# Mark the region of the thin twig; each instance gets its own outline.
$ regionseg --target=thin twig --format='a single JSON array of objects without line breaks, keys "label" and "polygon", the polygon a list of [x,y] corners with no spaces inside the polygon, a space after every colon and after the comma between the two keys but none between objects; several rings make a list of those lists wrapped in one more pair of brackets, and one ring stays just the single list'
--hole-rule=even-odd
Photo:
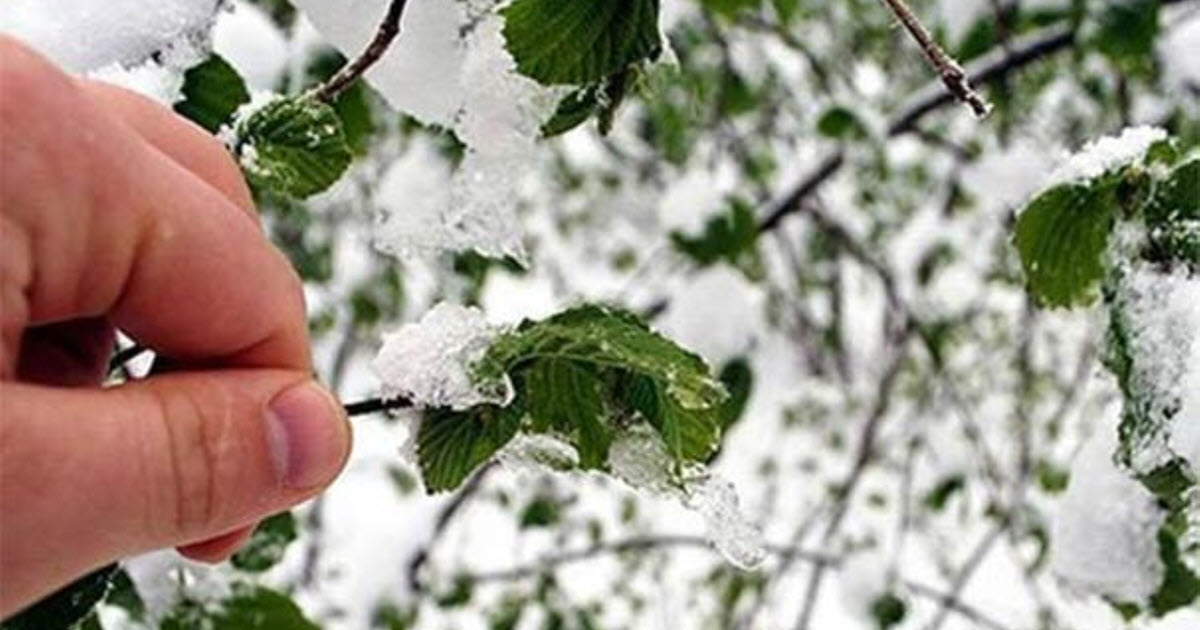
[{"label": "thin twig", "polygon": [[353,417],[391,410],[412,409],[415,405],[409,399],[402,397],[394,398],[372,398],[357,402],[345,404],[344,409],[347,415]]},{"label": "thin twig", "polygon": [[139,344],[134,344],[115,353],[111,358],[108,365],[108,374],[111,375],[121,369],[125,368],[126,364],[137,358],[150,349]]},{"label": "thin twig", "polygon": [[974,114],[979,117],[985,117],[993,107],[972,86],[963,67],[940,46],[908,6],[905,0],[882,0],[893,12],[905,28],[917,42],[930,65],[937,73],[949,92],[958,100],[970,107]]},{"label": "thin twig", "polygon": [[372,40],[358,57],[346,64],[327,81],[313,89],[310,94],[312,98],[325,103],[332,103],[386,53],[392,43],[400,33],[400,22],[407,0],[392,0]]}]

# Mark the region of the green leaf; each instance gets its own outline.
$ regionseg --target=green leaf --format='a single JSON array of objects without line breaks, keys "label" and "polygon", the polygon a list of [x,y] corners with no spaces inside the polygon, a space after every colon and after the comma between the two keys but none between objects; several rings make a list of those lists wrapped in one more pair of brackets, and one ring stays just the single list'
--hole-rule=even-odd
[{"label": "green leaf", "polygon": [[[719,408],[727,396],[721,384],[711,377],[708,367],[700,358],[650,330],[639,318],[625,311],[594,306],[579,306],[539,322],[526,321],[517,329],[497,339],[476,369],[476,377],[485,383],[509,375],[520,389],[525,388],[535,429],[551,427],[564,434],[579,451],[585,467],[601,466],[605,458],[610,438],[609,419],[638,412],[659,431],[676,461],[703,461],[719,443]],[[546,387],[562,398],[545,403]],[[591,396],[598,390],[603,397],[604,405]]]},{"label": "green leaf", "polygon": [[1089,184],[1064,184],[1054,187],[1035,198],[1018,218],[1016,229],[1016,244],[1030,289],[1039,302],[1049,307],[1068,307],[1087,304],[1094,300],[1100,282],[1105,274],[1107,248],[1113,225],[1116,205],[1107,186],[1099,182]]},{"label": "green leaf", "polygon": [[1160,555],[1164,565],[1163,582],[1150,600],[1150,609],[1157,616],[1161,616],[1194,603],[1200,595],[1200,579],[1187,567],[1180,555],[1178,535],[1167,526],[1163,527],[1158,536]]},{"label": "green leaf", "polygon": [[1156,184],[1154,191],[1144,209],[1144,216],[1150,237],[1152,250],[1148,256],[1153,260],[1163,262],[1184,262],[1200,266],[1200,158],[1194,158],[1171,169],[1164,179]]},{"label": "green leaf", "polygon": [[1070,478],[1069,471],[1059,467],[1046,460],[1039,460],[1036,465],[1035,472],[1039,487],[1048,494],[1058,494],[1066,490],[1068,486]]},{"label": "green leaf", "polygon": [[963,476],[959,475],[953,475],[942,480],[924,497],[923,502],[926,507],[935,512],[939,512],[943,510],[951,498],[956,494],[964,490],[965,486],[965,480]]},{"label": "green leaf", "polygon": [[523,414],[523,404],[516,400],[509,407],[503,408],[487,405],[465,412],[442,409],[428,410],[422,419],[417,435],[417,458],[426,487],[431,492],[440,492],[454,489],[464,481],[475,468],[487,460],[512,439],[516,432]]},{"label": "green leaf", "polygon": [[552,359],[538,362],[529,372],[527,393],[528,409],[534,430],[543,432],[552,429],[564,435],[578,450],[582,469],[601,469],[607,460],[611,437],[605,418],[605,412],[600,392],[600,383],[592,365]]},{"label": "green leaf", "polygon": [[702,234],[695,237],[674,231],[670,236],[676,248],[702,266],[708,266],[723,260],[735,265],[740,261],[745,254],[752,251],[757,241],[758,231],[757,223],[752,206],[734,198],[728,212],[712,219],[707,223]]},{"label": "green leaf", "polygon": [[560,101],[551,119],[544,124],[541,129],[542,136],[547,138],[563,134],[586,122],[597,110],[599,106],[599,101],[596,87],[590,86],[573,91]]},{"label": "green leaf", "polygon": [[124,569],[118,569],[113,575],[110,581],[111,585],[109,591],[104,599],[104,604],[120,607],[135,621],[140,621],[145,617],[146,611],[145,604],[128,574]]},{"label": "green leaf", "polygon": [[306,619],[297,605],[284,594],[263,587],[244,585],[235,586],[233,597],[210,606],[195,602],[184,601],[166,618],[161,622],[160,630],[194,630],[199,627],[208,630],[319,630],[318,626]]},{"label": "green leaf", "polygon": [[89,615],[95,606],[103,599],[109,588],[112,576],[119,569],[115,563],[96,570],[72,582],[1,623],[0,630],[72,630]]},{"label": "green leaf", "polygon": [[566,84],[581,85],[598,82],[636,63],[654,57],[661,49],[658,27],[658,0],[516,0],[502,12],[505,18],[504,34],[508,49],[516,62],[518,71],[546,85]]},{"label": "green leaf", "polygon": [[519,517],[519,524],[521,529],[551,526],[559,522],[561,517],[561,507],[558,501],[549,496],[535,496],[522,510]]},{"label": "green leaf", "polygon": [[871,614],[876,623],[876,627],[880,630],[887,630],[902,623],[907,615],[907,606],[905,602],[893,593],[885,593],[874,600],[871,605]]},{"label": "green leaf", "polygon": [[1106,56],[1121,69],[1127,72],[1147,72],[1153,68],[1154,46],[1159,30],[1159,0],[1122,0],[1113,2],[1105,2],[1096,19],[1097,27],[1091,42],[1100,53]]},{"label": "green leaf", "polygon": [[248,177],[255,185],[298,198],[304,198],[325,190],[338,180],[351,161],[351,154],[345,139],[340,119],[331,107],[306,97],[276,99],[238,123],[236,153]]},{"label": "green leaf", "polygon": [[862,138],[867,136],[866,128],[855,113],[846,107],[835,106],[826,110],[818,120],[817,129],[820,134],[827,137],[837,139],[849,139]]},{"label": "green leaf", "polygon": [[723,431],[727,431],[730,427],[740,420],[750,397],[754,382],[754,373],[748,361],[742,358],[738,358],[727,363],[722,369],[719,375],[719,379],[730,396],[720,407],[720,423]]},{"label": "green leaf", "polygon": [[212,133],[216,133],[222,125],[230,121],[233,115],[240,106],[250,101],[250,95],[242,78],[226,60],[217,54],[212,54],[206,61],[188,70],[184,75],[184,83],[182,89],[182,100],[174,104],[175,111],[191,120]]},{"label": "green leaf", "polygon": [[297,538],[297,529],[294,517],[290,511],[285,511],[267,518],[259,524],[248,543],[230,559],[234,567],[241,570],[254,573],[266,571],[281,560],[289,544]]}]

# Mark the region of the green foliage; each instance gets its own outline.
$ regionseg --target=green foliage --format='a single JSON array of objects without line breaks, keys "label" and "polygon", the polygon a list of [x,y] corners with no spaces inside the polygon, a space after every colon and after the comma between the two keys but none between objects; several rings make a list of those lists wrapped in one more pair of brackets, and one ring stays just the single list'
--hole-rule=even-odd
[{"label": "green foliage", "polygon": [[231,558],[232,565],[241,570],[254,573],[266,571],[281,560],[289,544],[297,538],[297,529],[295,519],[290,511],[285,511],[267,518],[259,524],[248,543]]},{"label": "green foliage", "polygon": [[242,105],[250,101],[250,95],[243,80],[233,67],[223,57],[213,53],[206,61],[190,69],[185,73],[181,100],[175,104],[174,108],[176,112],[186,117],[212,133],[216,133],[222,125],[230,121],[237,109]]},{"label": "green foliage", "polygon": [[516,0],[502,12],[505,18],[504,34],[508,49],[516,62],[518,71],[546,85],[583,85],[597,83],[637,63],[655,57],[661,49],[658,31],[658,0],[609,0],[601,3],[588,0]]},{"label": "green foliage", "polygon": [[302,95],[295,98],[280,98],[270,102],[238,123],[236,131],[237,141],[235,151],[248,177],[253,184],[281,194],[304,198],[325,190],[338,180],[351,162],[351,154],[346,142],[341,121],[331,107]]},{"label": "green foliage", "polygon": [[1087,304],[1095,299],[1107,265],[1106,256],[1114,219],[1115,202],[1106,188],[1082,184],[1061,184],[1039,195],[1020,215],[1016,228],[1016,243],[1031,291],[1043,306],[1068,307]]},{"label": "green foliage", "polygon": [[720,406],[720,423],[722,431],[726,431],[742,417],[754,386],[754,373],[748,361],[740,358],[728,362],[721,370],[718,378],[729,394],[728,399]]},{"label": "green foliage", "polygon": [[507,407],[479,406],[467,412],[439,409],[427,411],[418,429],[417,444],[418,461],[427,490],[433,492],[452,490],[461,484],[475,468],[483,463],[515,436],[521,420],[521,407],[515,403]]},{"label": "green foliage", "polygon": [[1146,72],[1152,69],[1152,61],[1159,28],[1159,0],[1123,0],[1103,3],[1096,18],[1096,30],[1091,42],[1097,50],[1106,56],[1120,69],[1127,72]]},{"label": "green foliage", "polygon": [[862,138],[867,136],[867,131],[865,126],[854,112],[848,108],[841,106],[834,106],[826,110],[819,118],[817,124],[817,130],[821,135],[831,138],[844,140]]},{"label": "green foliage", "polygon": [[907,606],[905,602],[893,593],[886,593],[873,600],[870,610],[872,618],[874,619],[879,630],[887,630],[902,623],[907,615]]},{"label": "green foliage", "polygon": [[1145,207],[1145,219],[1150,239],[1150,250],[1145,257],[1158,262],[1183,262],[1191,265],[1194,270],[1200,270],[1200,158],[1193,158],[1173,168],[1156,187]]},{"label": "green foliage", "polygon": [[552,526],[561,520],[562,507],[559,502],[551,496],[538,495],[523,507],[518,518],[519,526],[523,529]]},{"label": "green foliage", "polygon": [[81,577],[6,620],[0,623],[0,630],[73,630],[79,626],[108,592],[113,575],[119,568],[113,563]]},{"label": "green foliage", "polygon": [[671,237],[674,246],[701,266],[708,266],[722,260],[734,265],[745,262],[747,257],[754,252],[758,234],[758,225],[752,206],[740,199],[731,199],[729,211],[708,221],[703,232],[698,236],[693,237],[680,232],[672,232]]},{"label": "green foliage", "polygon": [[951,498],[964,490],[966,482],[965,478],[961,475],[952,475],[942,480],[931,490],[926,494],[923,500],[923,504],[932,511],[939,512],[943,510]]},{"label": "green foliage", "polygon": [[582,469],[606,469],[611,436],[628,422],[647,421],[659,432],[676,463],[705,461],[718,445],[727,394],[702,360],[649,329],[639,318],[627,312],[596,306],[578,306],[542,321],[524,321],[518,328],[496,339],[474,371],[479,383],[511,382],[516,395],[508,406],[481,405],[465,411],[432,410],[427,413],[418,432],[417,455],[427,489],[436,492],[456,488],[476,468],[511,440],[518,430],[552,435],[570,444],[578,454]]},{"label": "green foliage", "polygon": [[580,88],[565,96],[559,103],[551,119],[544,124],[541,130],[543,137],[551,137],[565,133],[584,123],[593,116],[597,116],[600,134],[606,136],[611,128],[613,117],[627,95],[633,75],[632,71],[627,69],[618,72],[604,79],[601,83]]},{"label": "green foliage", "polygon": [[317,626],[306,618],[294,602],[284,594],[263,587],[244,585],[235,585],[233,596],[226,600],[209,605],[188,601],[182,602],[161,622],[160,630],[195,630],[200,627],[209,630],[320,630]]}]

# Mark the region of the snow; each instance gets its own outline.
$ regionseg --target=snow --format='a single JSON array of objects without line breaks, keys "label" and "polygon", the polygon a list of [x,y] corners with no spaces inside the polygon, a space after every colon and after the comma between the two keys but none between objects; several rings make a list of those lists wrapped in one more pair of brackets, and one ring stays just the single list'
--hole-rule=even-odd
[{"label": "snow", "polygon": [[1166,132],[1160,128],[1148,126],[1128,127],[1117,136],[1107,136],[1091,141],[1070,157],[1055,170],[1050,177],[1051,185],[1081,181],[1098,177],[1109,171],[1132,163],[1141,159],[1152,144],[1167,138]]},{"label": "snow", "polygon": [[672,293],[670,305],[659,326],[665,334],[702,357],[712,366],[719,367],[731,360],[744,355],[751,349],[758,331],[762,329],[762,313],[765,296],[762,289],[752,284],[737,270],[723,263],[708,268],[690,278]]},{"label": "snow", "polygon": [[1166,31],[1158,43],[1158,56],[1162,61],[1164,82],[1172,89],[1184,93],[1191,86],[1200,86],[1200,55],[1195,51],[1200,50],[1200,18],[1193,14],[1180,24]]},{"label": "snow", "polygon": [[1144,603],[1158,589],[1164,569],[1158,550],[1157,535],[1166,517],[1153,495],[1138,482],[1116,466],[1113,456],[1116,443],[1116,429],[1110,421],[1093,435],[1078,454],[1071,468],[1069,485],[1056,507],[1051,534],[1051,568],[1069,589],[1085,593],[1100,595],[1121,603]]},{"label": "snow", "polygon": [[374,236],[375,246],[383,252],[402,258],[427,258],[436,255],[448,240],[441,215],[449,207],[450,166],[428,139],[419,139],[404,155],[389,166],[380,179],[375,197],[379,207],[375,217]]},{"label": "snow", "polygon": [[110,0],[103,2],[92,0],[5,0],[0,6],[0,31],[22,40],[49,57],[66,70],[79,73],[96,70],[112,64],[136,65],[155,53],[181,41],[196,38],[205,39],[219,4],[219,0]]},{"label": "snow", "polygon": [[[426,123],[450,127],[463,99],[464,87],[461,78],[465,52],[460,30],[467,17],[463,9],[463,3],[451,0],[413,0],[407,3],[401,21],[401,34],[387,53],[367,72],[366,78],[393,107]],[[355,58],[372,38],[390,0],[296,0],[295,4],[328,41],[348,58]]]},{"label": "snow", "polygon": [[244,0],[230,3],[229,9],[219,13],[213,31],[213,51],[227,60],[238,72],[251,90],[270,90],[278,87],[286,66],[288,51],[288,42],[267,14],[259,7]]},{"label": "snow", "polygon": [[208,53],[210,30],[219,5],[218,0],[124,0],[99,3],[88,0],[65,0],[61,2],[43,2],[39,0],[6,0],[0,7],[0,32],[20,39],[51,59],[65,70],[132,90],[167,105],[179,100],[185,69],[202,61]]},{"label": "snow", "polygon": [[690,465],[680,481],[674,473],[675,466],[657,432],[645,423],[637,423],[620,430],[614,437],[610,450],[608,465],[613,476],[640,492],[675,499],[702,518],[705,524],[706,537],[730,564],[744,570],[753,570],[765,560],[766,551],[761,530],[741,511],[737,492],[733,484],[701,465]]},{"label": "snow", "polygon": [[486,323],[480,309],[440,303],[424,315],[419,322],[405,324],[395,331],[383,334],[383,345],[370,366],[381,382],[385,398],[405,397],[420,407],[448,407],[460,410],[484,403],[506,404],[511,396],[511,386],[508,382],[489,384],[475,383],[470,369],[486,352],[497,332]]}]

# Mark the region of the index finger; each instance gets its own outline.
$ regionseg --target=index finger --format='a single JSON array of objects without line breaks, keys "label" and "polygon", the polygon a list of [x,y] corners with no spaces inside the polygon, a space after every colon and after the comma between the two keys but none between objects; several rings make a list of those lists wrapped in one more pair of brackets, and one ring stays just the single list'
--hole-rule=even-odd
[{"label": "index finger", "polygon": [[47,61],[10,39],[0,39],[0,210],[3,214],[2,291],[5,364],[9,370],[24,326],[103,315],[138,340],[171,357],[187,361],[309,370],[310,360],[301,283],[289,265],[231,199],[149,143],[82,92],[80,87]]}]

